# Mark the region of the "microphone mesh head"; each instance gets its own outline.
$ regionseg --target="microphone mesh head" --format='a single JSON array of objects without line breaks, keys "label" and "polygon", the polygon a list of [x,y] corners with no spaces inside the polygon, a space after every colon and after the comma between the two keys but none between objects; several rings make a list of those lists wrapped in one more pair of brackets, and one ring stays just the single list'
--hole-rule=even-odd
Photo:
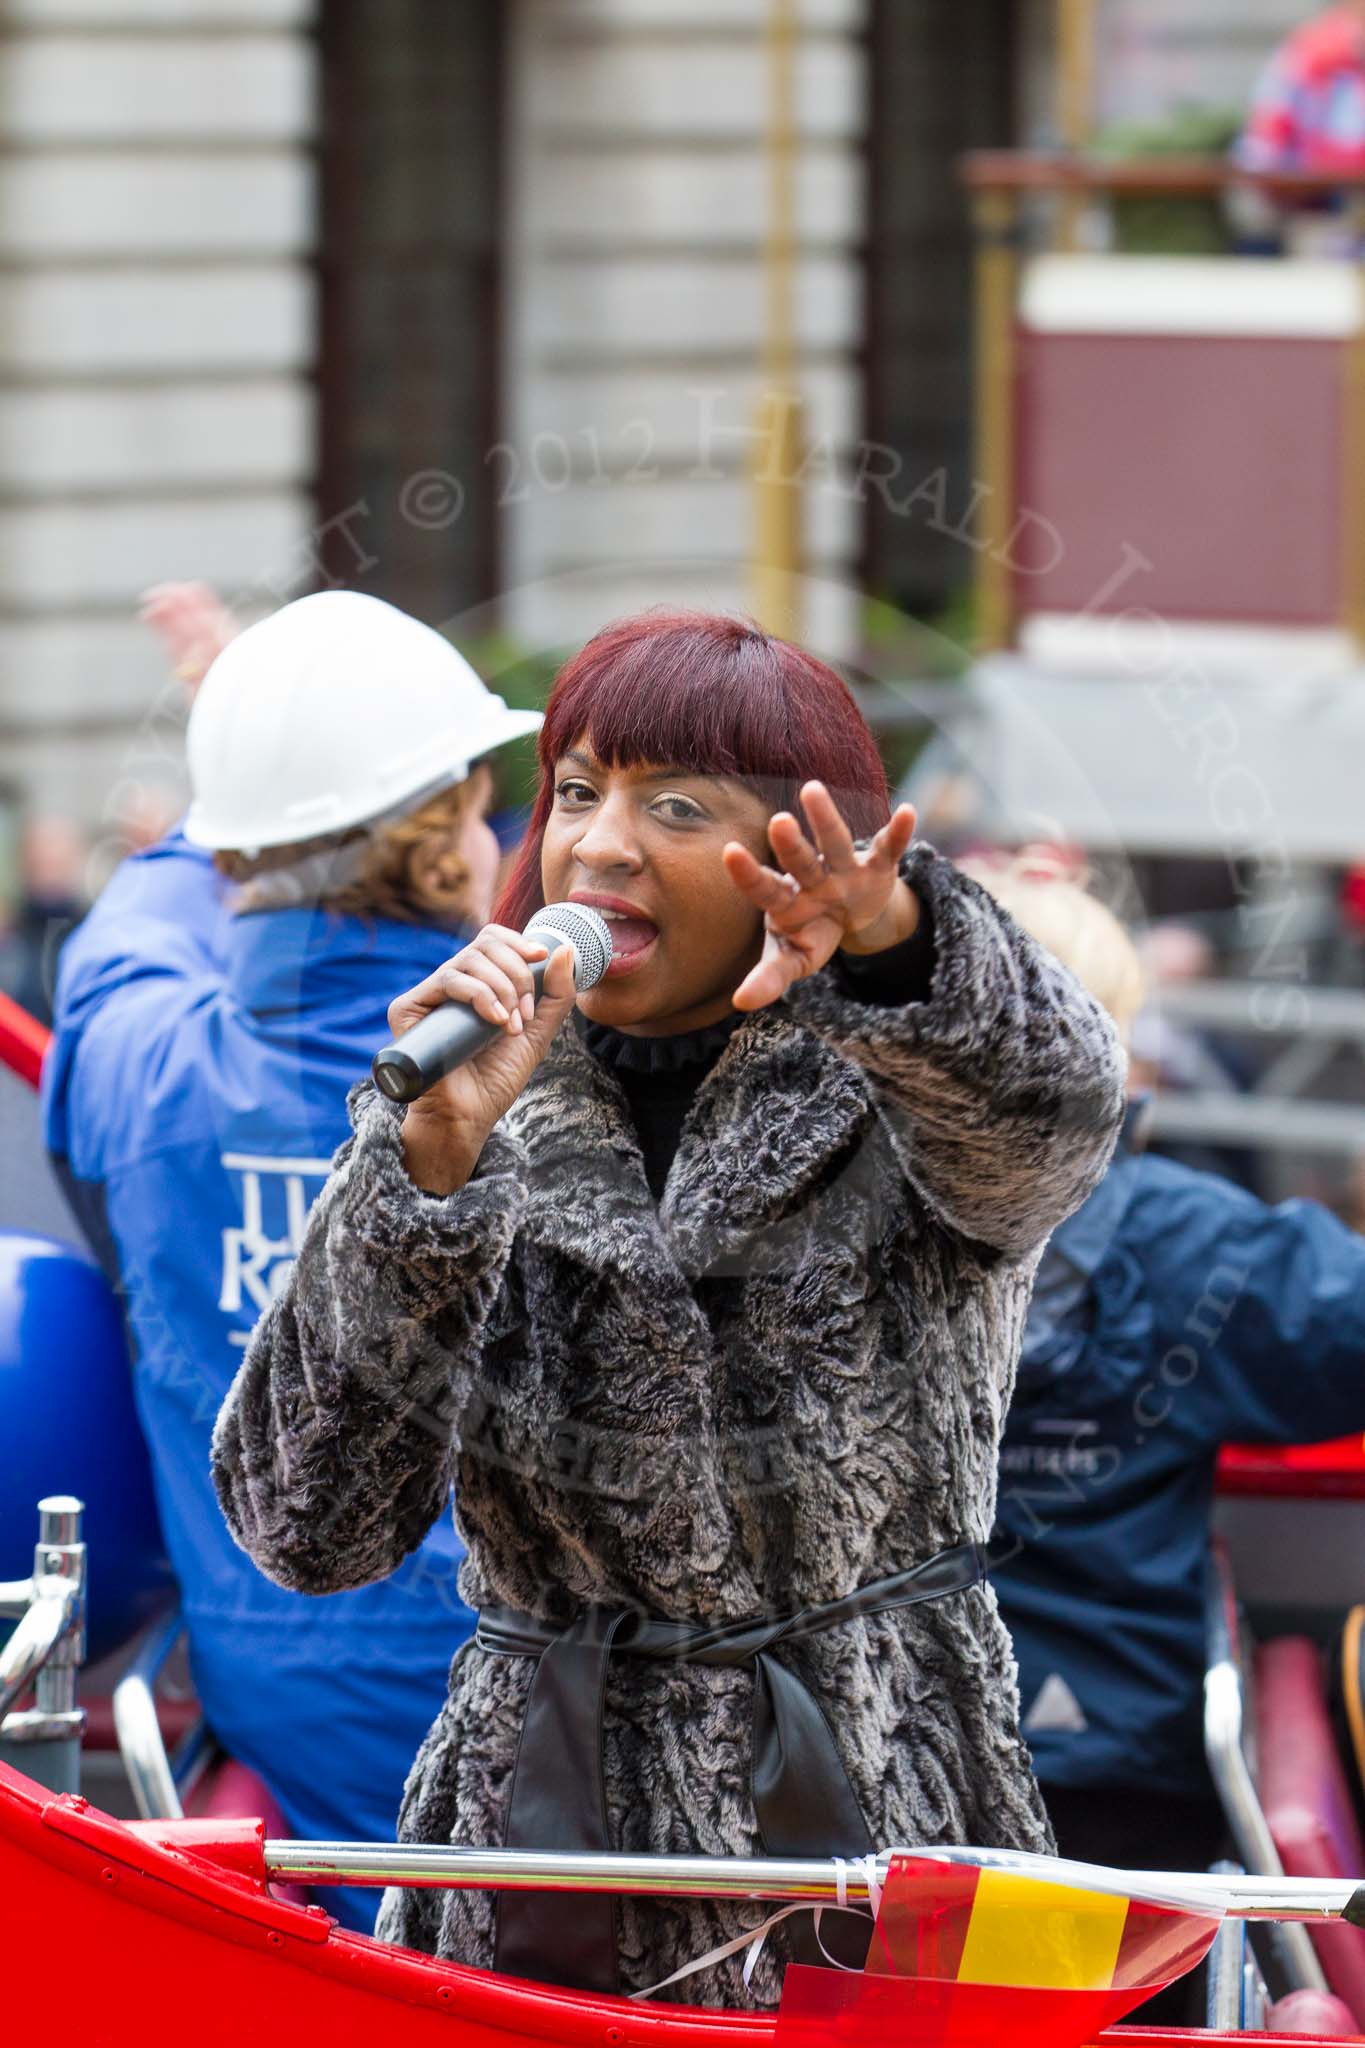
[{"label": "microphone mesh head", "polygon": [[600,913],[588,906],[561,902],[536,911],[524,929],[526,936],[544,935],[548,932],[569,941],[575,954],[575,985],[579,993],[592,988],[603,978],[612,957],[612,941],[609,926]]}]

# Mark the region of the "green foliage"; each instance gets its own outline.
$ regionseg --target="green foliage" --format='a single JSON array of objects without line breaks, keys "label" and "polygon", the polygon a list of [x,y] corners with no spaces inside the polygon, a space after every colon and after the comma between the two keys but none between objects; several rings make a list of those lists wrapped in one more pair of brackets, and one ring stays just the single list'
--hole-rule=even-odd
[{"label": "green foliage", "polygon": [[897,682],[926,681],[937,683],[960,680],[972,667],[976,638],[976,591],[970,580],[954,588],[940,608],[921,620],[886,599],[867,596],[862,609],[863,660],[849,679],[859,685],[862,705],[876,734],[892,791],[899,787],[931,735],[930,726],[883,723],[878,714],[878,696],[893,698]]},{"label": "green foliage", "polygon": [[[543,710],[557,671],[568,651],[529,650],[508,634],[497,630],[460,643],[459,650],[487,684],[513,708]],[[534,733],[498,750],[495,765],[500,803],[508,808],[530,808],[539,781]]]},{"label": "green foliage", "polygon": [[[1129,254],[1229,254],[1233,239],[1219,194],[1184,196],[1120,196],[1112,202],[1116,251]],[[1146,123],[1113,123],[1095,137],[1096,154],[1130,159],[1169,156],[1225,157],[1241,131],[1242,115],[1236,110],[1187,103],[1172,110],[1162,121]]]},{"label": "green foliage", "polygon": [[888,599],[871,595],[865,597],[861,617],[861,632],[869,669],[888,679],[896,675],[949,680],[964,673],[973,661],[976,632],[976,595],[974,583],[967,581],[954,588],[939,608],[920,619]]},{"label": "green foliage", "polygon": [[1103,155],[1128,157],[1209,155],[1222,157],[1230,150],[1241,130],[1244,118],[1238,109],[1215,107],[1186,102],[1172,109],[1163,119],[1153,122],[1115,122],[1100,130],[1095,137],[1095,150]]}]

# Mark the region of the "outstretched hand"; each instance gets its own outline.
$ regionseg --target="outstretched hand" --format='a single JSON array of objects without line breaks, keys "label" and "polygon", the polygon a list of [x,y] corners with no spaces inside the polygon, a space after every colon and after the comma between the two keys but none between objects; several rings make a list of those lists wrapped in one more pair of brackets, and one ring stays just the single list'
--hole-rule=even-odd
[{"label": "outstretched hand", "polygon": [[200,582],[171,582],[154,586],[143,593],[139,607],[139,619],[158,634],[177,679],[186,684],[191,696],[219,653],[242,630],[238,620],[210,586]]},{"label": "outstretched hand", "polygon": [[899,862],[912,841],[917,815],[912,807],[903,803],[870,842],[860,850],[825,785],[813,781],[802,787],[801,801],[813,835],[813,844],[792,812],[777,812],[769,822],[769,842],[780,867],[765,866],[738,842],[729,842],[722,852],[726,870],[736,887],[765,914],[763,954],[732,997],[737,1010],[757,1010],[777,1000],[791,985],[822,968],[838,948],[869,954],[911,936],[918,920],[918,903],[898,873]]}]

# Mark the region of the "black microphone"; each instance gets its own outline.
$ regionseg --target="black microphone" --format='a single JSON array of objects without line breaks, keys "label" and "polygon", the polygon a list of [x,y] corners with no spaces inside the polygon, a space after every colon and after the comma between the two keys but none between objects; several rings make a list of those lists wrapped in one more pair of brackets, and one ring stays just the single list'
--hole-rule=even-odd
[{"label": "black microphone", "polygon": [[[371,1065],[375,1085],[392,1100],[408,1103],[417,1099],[453,1069],[475,1055],[502,1033],[504,1026],[486,1021],[468,1003],[450,1002],[425,1015],[397,1041],[377,1052]],[[573,951],[575,988],[581,993],[601,981],[613,957],[610,927],[598,911],[582,904],[560,903],[537,910],[525,926],[525,936],[535,938],[550,948],[545,960],[529,966],[536,998],[540,997],[547,968],[557,949],[566,943]]]}]

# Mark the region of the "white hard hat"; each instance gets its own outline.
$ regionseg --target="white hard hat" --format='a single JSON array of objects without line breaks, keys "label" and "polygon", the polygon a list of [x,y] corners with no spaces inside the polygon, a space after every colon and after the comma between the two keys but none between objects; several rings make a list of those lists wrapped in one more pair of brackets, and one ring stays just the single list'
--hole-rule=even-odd
[{"label": "white hard hat", "polygon": [[462,780],[480,755],[541,726],[540,713],[508,708],[444,637],[396,608],[369,595],[335,590],[298,599],[241,633],[217,656],[198,691],[188,723],[187,746],[193,798],[184,828],[187,838],[214,850],[254,851],[327,835],[402,808],[406,800]]}]

